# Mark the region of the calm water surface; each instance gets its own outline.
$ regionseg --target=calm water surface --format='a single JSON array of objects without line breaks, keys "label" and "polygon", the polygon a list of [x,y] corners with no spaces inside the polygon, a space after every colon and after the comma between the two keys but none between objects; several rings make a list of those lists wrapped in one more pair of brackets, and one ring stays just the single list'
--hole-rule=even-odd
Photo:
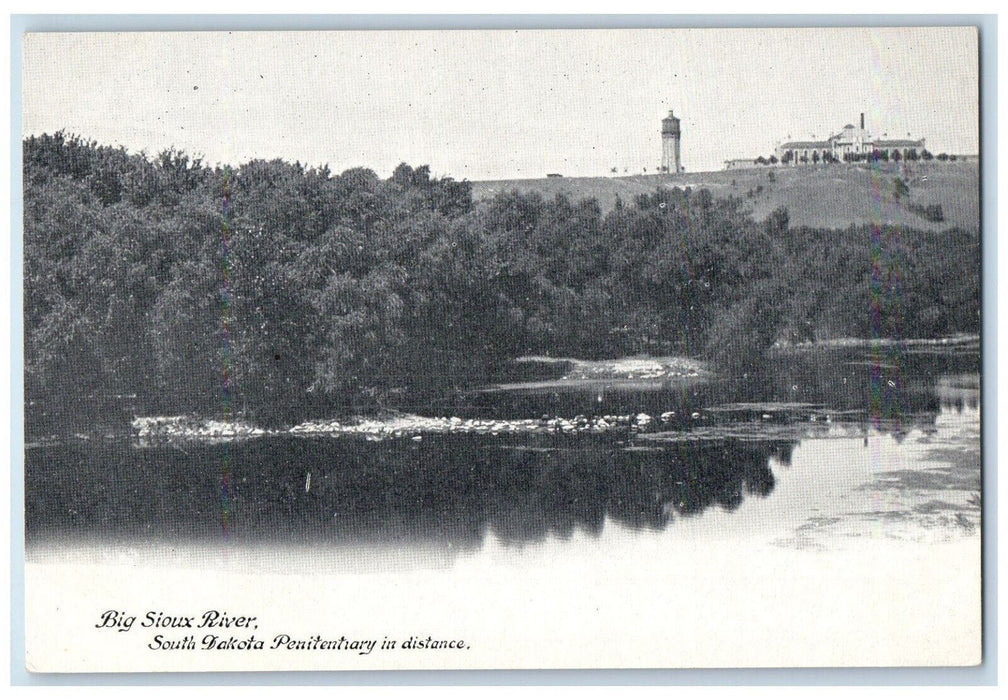
[{"label": "calm water surface", "polygon": [[121,542],[134,547],[213,543],[235,548],[264,546],[325,552],[353,566],[378,551],[420,566],[494,550],[520,554],[548,544],[556,558],[592,542],[611,548],[658,546],[664,541],[752,540],[788,548],[834,549],[865,538],[926,541],[979,537],[981,503],[979,361],[976,349],[920,352],[863,349],[780,354],[763,371],[729,381],[604,381],[574,386],[540,383],[475,393],[453,412],[460,416],[505,419],[648,414],[650,422],[600,434],[429,434],[376,441],[353,437],[275,435],[226,443],[139,444],[131,435],[101,436],[29,446],[26,451],[26,522],[29,553],[80,542]]}]

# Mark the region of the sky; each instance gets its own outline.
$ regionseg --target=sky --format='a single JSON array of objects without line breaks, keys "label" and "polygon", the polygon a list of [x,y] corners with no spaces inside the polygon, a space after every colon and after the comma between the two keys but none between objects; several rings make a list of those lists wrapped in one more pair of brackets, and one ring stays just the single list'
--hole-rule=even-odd
[{"label": "sky", "polygon": [[826,138],[864,113],[868,130],[875,135],[924,137],[931,152],[978,154],[978,39],[973,28],[858,28],[273,32],[48,33],[24,35],[22,125],[25,135],[62,131],[151,155],[172,146],[213,164],[237,165],[255,158],[279,158],[338,171],[363,165],[386,177],[399,162],[429,166],[435,175],[474,180],[541,177],[548,173],[581,176],[652,172],[660,165],[660,122],[670,109],[682,120],[682,163],[691,172],[722,169],[724,160],[771,154],[778,143],[791,139]]}]

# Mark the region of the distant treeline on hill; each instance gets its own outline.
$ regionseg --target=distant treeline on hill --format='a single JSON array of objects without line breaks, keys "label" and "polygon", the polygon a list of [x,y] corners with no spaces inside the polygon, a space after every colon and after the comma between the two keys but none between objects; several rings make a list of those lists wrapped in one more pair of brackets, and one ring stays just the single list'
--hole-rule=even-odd
[{"label": "distant treeline on hill", "polygon": [[979,234],[952,229],[940,234],[866,226],[837,231],[789,228],[787,210],[777,210],[764,223],[753,222],[738,199],[716,200],[705,190],[660,189],[602,213],[596,201],[507,192],[474,204],[469,183],[431,177],[428,168],[400,165],[387,180],[364,168],[334,173],[278,160],[249,162],[233,169],[207,166],[177,151],[165,151],[152,159],[57,133],[24,140],[24,293],[26,406],[29,430],[88,423],[126,404],[142,412],[222,414],[226,394],[229,411],[263,422],[288,423],[306,417],[426,402],[493,379],[515,357],[531,354],[595,358],[637,353],[679,353],[711,360],[729,372],[756,361],[774,341],[850,337],[931,337],[979,330]]}]

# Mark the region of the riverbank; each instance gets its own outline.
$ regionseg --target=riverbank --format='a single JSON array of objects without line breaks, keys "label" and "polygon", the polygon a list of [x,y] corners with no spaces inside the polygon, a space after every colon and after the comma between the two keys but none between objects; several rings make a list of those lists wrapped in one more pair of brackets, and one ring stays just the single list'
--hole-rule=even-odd
[{"label": "riverbank", "polygon": [[226,423],[187,416],[159,417],[140,417],[133,421],[134,436],[141,446],[177,441],[222,442],[276,435],[358,437],[373,441],[398,438],[422,440],[424,435],[439,434],[536,435],[632,432],[646,431],[656,426],[669,425],[677,415],[671,411],[656,417],[643,413],[636,414],[562,417],[546,416],[536,419],[464,419],[457,416],[430,417],[411,414],[391,413],[372,418],[356,417],[343,420],[328,419],[306,421],[290,428],[265,430],[243,422]]},{"label": "riverbank", "polygon": [[865,348],[880,347],[885,348],[940,349],[979,349],[981,340],[979,334],[958,334],[952,336],[937,338],[912,338],[904,339],[882,338],[861,338],[847,337],[790,343],[778,341],[772,346],[771,351],[780,351],[814,349],[828,349]]},{"label": "riverbank", "polygon": [[[611,435],[618,439],[637,435],[693,438],[711,433],[728,435],[762,433],[770,429],[788,435],[804,435],[838,423],[864,424],[870,416],[872,383],[866,351],[872,341],[854,339],[777,349],[774,371],[751,386],[752,378],[721,376],[699,361],[678,357],[634,357],[596,361],[538,356],[519,357],[515,365],[540,365],[529,372],[519,369],[526,381],[486,386],[472,391],[460,405],[392,408],[371,413],[318,417],[283,426],[263,427],[242,419],[226,422],[189,415],[136,417],[131,424],[132,436],[141,447],[174,442],[222,442],[280,435],[360,438],[371,441],[402,439],[423,440],[425,436],[466,434],[496,436]],[[980,377],[968,373],[942,376],[938,384],[914,388],[899,380],[900,411],[907,411],[911,405],[929,415],[935,408],[921,397],[936,394],[942,401],[974,402]],[[907,346],[953,356],[976,353],[976,337],[921,340]],[[774,392],[758,401],[762,384],[770,378]],[[908,418],[890,413],[875,415],[876,423]],[[796,364],[814,363],[815,368],[795,374]],[[820,360],[808,351],[818,348],[829,352]],[[834,353],[850,351],[850,357],[838,358]],[[897,391],[897,379],[892,379],[890,390]]]},{"label": "riverbank", "polygon": [[566,367],[562,380],[605,379],[657,379],[687,377],[696,377],[710,374],[710,370],[706,364],[698,360],[677,356],[652,357],[643,355],[622,358],[599,360],[586,360],[568,357],[528,356],[517,358],[516,363],[537,363],[562,365]]}]

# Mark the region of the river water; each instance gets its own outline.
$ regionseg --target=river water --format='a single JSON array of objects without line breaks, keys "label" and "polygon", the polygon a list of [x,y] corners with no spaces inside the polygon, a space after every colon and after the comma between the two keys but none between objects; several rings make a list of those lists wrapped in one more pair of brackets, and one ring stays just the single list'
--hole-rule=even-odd
[{"label": "river water", "polygon": [[[176,541],[309,544],[332,550],[373,546],[414,548],[456,556],[495,541],[514,548],[548,539],[562,542],[579,533],[595,538],[608,529],[632,538],[759,536],[790,547],[838,547],[853,537],[944,539],[978,535],[980,522],[980,447],[979,360],[975,350],[942,351],[925,347],[915,352],[859,349],[781,354],[762,372],[728,381],[714,379],[636,380],[624,377],[586,382],[531,382],[475,394],[458,412],[463,419],[537,419],[542,429],[523,432],[400,433],[379,441],[356,435],[269,435],[230,442],[170,441],[141,445],[130,435],[92,437],[32,446],[26,450],[26,520],[28,542],[104,539],[144,543]],[[608,417],[612,430],[563,431],[555,418],[592,427],[603,415]]]}]

